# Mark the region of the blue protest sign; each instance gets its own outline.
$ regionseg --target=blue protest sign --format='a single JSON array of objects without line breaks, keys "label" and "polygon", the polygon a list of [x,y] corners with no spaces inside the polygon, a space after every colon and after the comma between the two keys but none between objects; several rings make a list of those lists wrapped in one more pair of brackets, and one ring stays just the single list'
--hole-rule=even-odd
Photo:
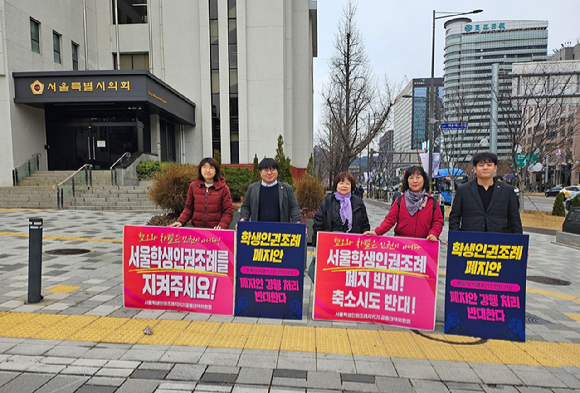
[{"label": "blue protest sign", "polygon": [[525,307],[527,258],[529,235],[450,231],[448,237],[448,249],[446,275],[444,333],[451,334],[515,341],[525,341]]},{"label": "blue protest sign", "polygon": [[294,319],[302,319],[305,252],[305,225],[301,224],[258,222],[239,222],[237,230],[237,244],[236,291],[234,308],[234,315],[240,316]]}]

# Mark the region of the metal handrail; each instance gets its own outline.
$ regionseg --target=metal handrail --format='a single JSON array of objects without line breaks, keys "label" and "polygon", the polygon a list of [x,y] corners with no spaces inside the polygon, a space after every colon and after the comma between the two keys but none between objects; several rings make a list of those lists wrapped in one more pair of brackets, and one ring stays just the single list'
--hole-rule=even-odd
[{"label": "metal handrail", "polygon": [[35,171],[39,171],[39,158],[41,157],[41,153],[36,153],[32,155],[31,156],[31,157],[21,163],[14,168],[12,172],[13,178],[13,185],[16,186],[18,185],[20,179],[18,171],[22,166],[27,165],[28,172],[28,176],[29,176],[33,173],[32,170],[31,163],[35,158],[36,160],[36,167]]},{"label": "metal handrail", "polygon": [[53,188],[57,193],[57,205],[58,209],[63,209],[64,203],[64,186],[67,182],[71,181],[72,195],[74,197],[76,196],[75,189],[75,176],[79,173],[84,170],[85,172],[85,178],[84,185],[88,186],[92,186],[92,164],[84,164],[84,165],[64,180],[59,183],[54,185]]},{"label": "metal handrail", "polygon": [[116,173],[114,169],[116,165],[120,163],[126,156],[127,158],[131,156],[131,154],[130,152],[126,152],[110,167],[111,173],[111,181],[112,185],[117,185],[117,178]]}]

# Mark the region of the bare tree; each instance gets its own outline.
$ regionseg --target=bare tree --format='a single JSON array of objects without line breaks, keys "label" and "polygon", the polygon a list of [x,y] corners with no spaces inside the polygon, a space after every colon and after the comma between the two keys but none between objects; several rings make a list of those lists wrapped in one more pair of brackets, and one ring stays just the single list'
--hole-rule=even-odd
[{"label": "bare tree", "polygon": [[[547,156],[553,165],[563,158],[567,162],[579,159],[572,156],[573,139],[580,129],[576,114],[580,97],[576,91],[578,67],[569,62],[554,62],[538,62],[515,64],[512,76],[512,93],[499,96],[500,111],[504,113],[506,131],[512,148],[512,153],[510,157],[515,182],[520,191],[520,210],[524,207],[523,192],[528,181],[528,168],[536,160],[542,161]],[[568,174],[575,168],[566,165]]]},{"label": "bare tree", "polygon": [[339,23],[334,45],[334,53],[330,61],[329,82],[323,87],[322,96],[324,100],[322,113],[321,130],[316,140],[326,164],[331,182],[333,175],[341,171],[346,171],[355,158],[371,143],[388,122],[393,102],[393,88],[386,79],[380,88],[377,79],[373,75],[365,49],[363,39],[355,24],[356,5],[350,0],[345,7]]}]

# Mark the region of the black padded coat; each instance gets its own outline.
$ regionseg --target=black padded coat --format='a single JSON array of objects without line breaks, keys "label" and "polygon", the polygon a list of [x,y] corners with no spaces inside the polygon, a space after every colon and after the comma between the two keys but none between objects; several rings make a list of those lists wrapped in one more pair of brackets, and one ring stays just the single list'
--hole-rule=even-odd
[{"label": "black padded coat", "polygon": [[[334,193],[327,195],[327,196],[317,210],[314,217],[313,227],[312,246],[316,247],[317,237],[317,232],[322,231],[332,231],[332,226],[333,212],[332,205],[335,198]],[[351,194],[352,220],[352,230],[348,233],[357,234],[361,234],[366,231],[370,230],[370,225],[365,205],[362,199],[355,195]]]},{"label": "black padded coat", "polygon": [[492,232],[503,233],[512,233],[521,234],[523,233],[519,210],[518,200],[513,186],[502,182],[495,182],[492,197],[487,210],[488,211],[484,211],[482,200],[479,194],[477,181],[475,180],[468,183],[460,185],[457,190],[449,217],[449,230],[458,231]]}]

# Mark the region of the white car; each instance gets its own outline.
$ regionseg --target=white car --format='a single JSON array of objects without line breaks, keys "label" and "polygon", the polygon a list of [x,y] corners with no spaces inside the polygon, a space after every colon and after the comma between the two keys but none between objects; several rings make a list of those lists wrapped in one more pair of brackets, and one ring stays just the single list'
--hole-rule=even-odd
[{"label": "white car", "polygon": [[565,198],[572,198],[577,195],[580,194],[580,186],[569,186],[564,188],[559,192],[564,194]]}]

